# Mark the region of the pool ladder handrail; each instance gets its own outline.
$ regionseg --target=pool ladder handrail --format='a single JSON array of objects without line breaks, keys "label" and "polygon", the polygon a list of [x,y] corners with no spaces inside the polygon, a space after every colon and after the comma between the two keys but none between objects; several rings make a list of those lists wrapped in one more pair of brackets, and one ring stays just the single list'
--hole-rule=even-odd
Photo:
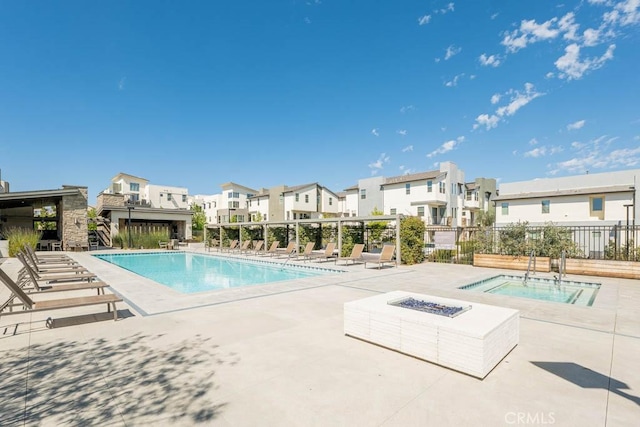
[{"label": "pool ladder handrail", "polygon": [[536,257],[535,252],[533,249],[530,254],[526,273],[525,274],[523,284],[525,286],[527,286],[527,282],[529,278],[531,270],[531,265],[533,260],[533,274],[535,274],[536,266]]},{"label": "pool ladder handrail", "polygon": [[297,251],[292,251],[289,255],[288,253],[287,259],[281,264],[280,271],[282,271],[287,263],[288,263],[294,254],[297,259]]},{"label": "pool ladder handrail", "polygon": [[566,278],[566,250],[562,250],[559,265],[559,269],[558,267],[559,273],[558,278],[556,284],[559,289],[562,283],[562,278],[563,274]]}]

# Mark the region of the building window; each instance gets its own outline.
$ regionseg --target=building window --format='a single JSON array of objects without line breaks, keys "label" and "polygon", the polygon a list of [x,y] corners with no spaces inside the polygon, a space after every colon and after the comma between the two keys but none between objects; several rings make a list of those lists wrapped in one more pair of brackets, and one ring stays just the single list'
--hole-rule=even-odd
[{"label": "building window", "polygon": [[418,206],[417,211],[417,213],[418,217],[424,217],[425,213],[424,206]]},{"label": "building window", "polygon": [[171,193],[167,193],[167,201],[171,201],[172,200],[172,196]]},{"label": "building window", "polygon": [[391,208],[390,210],[390,214],[392,215],[396,215],[397,209],[395,208]]},{"label": "building window", "polygon": [[432,192],[432,185],[434,183],[430,180],[428,181],[427,182],[427,192],[430,193]]},{"label": "building window", "polygon": [[299,202],[299,193],[295,193],[295,201],[298,202]]},{"label": "building window", "polygon": [[133,191],[138,192],[139,190],[139,183],[130,183],[130,191]]},{"label": "building window", "polygon": [[209,201],[208,205],[208,209],[212,208],[211,207],[211,203]]},{"label": "building window", "polygon": [[604,220],[604,196],[591,196],[590,199],[590,217],[596,217],[601,220]]},{"label": "building window", "polygon": [[361,189],[360,192],[360,198],[362,199],[366,199],[366,189]]},{"label": "building window", "polygon": [[332,206],[332,197],[329,197],[329,205]]},{"label": "building window", "polygon": [[305,196],[305,203],[309,203],[309,196],[307,193]]},{"label": "building window", "polygon": [[541,203],[541,212],[542,214],[546,214],[550,213],[550,200],[542,200]]},{"label": "building window", "polygon": [[260,199],[257,199],[257,206],[260,206]]},{"label": "building window", "polygon": [[473,191],[466,191],[466,199],[467,201],[471,201],[472,199],[472,195]]},{"label": "building window", "polygon": [[445,182],[441,181],[440,183],[439,181],[439,193],[444,194],[446,193],[446,186]]},{"label": "building window", "polygon": [[405,194],[409,195],[410,193],[410,183],[406,183],[405,186]]},{"label": "building window", "polygon": [[187,195],[182,195],[182,202],[186,202],[187,200]]},{"label": "building window", "polygon": [[507,216],[509,213],[509,203],[507,202],[503,202],[501,205],[501,211],[502,215]]}]

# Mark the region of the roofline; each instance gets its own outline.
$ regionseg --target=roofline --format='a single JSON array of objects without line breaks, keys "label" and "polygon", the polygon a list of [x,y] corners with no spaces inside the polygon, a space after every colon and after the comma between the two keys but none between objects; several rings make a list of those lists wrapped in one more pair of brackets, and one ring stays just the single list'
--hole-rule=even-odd
[{"label": "roofline", "polygon": [[77,187],[72,188],[58,189],[46,190],[26,191],[18,192],[0,193],[0,200],[27,199],[33,199],[45,197],[59,197],[67,195],[73,195],[78,194],[81,190]]},{"label": "roofline", "polygon": [[119,176],[123,176],[122,175],[134,178],[148,182],[149,182],[149,180],[145,178],[140,177],[122,172],[120,172],[110,179],[112,180],[112,181]]},{"label": "roofline", "polygon": [[500,195],[493,198],[494,201],[514,200],[521,199],[529,199],[545,197],[574,196],[607,193],[617,193],[634,192],[636,187],[628,185],[624,185],[622,186],[596,187],[572,190],[563,190],[549,191],[525,193]]}]

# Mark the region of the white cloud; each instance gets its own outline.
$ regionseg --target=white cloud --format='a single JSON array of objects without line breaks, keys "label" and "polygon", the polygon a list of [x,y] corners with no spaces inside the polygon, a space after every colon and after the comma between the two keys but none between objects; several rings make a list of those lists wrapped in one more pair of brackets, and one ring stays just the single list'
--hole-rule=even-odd
[{"label": "white cloud", "polygon": [[580,79],[584,74],[599,68],[603,66],[605,62],[613,58],[613,53],[616,47],[615,44],[610,45],[605,53],[601,57],[593,58],[587,58],[583,60],[580,60],[580,46],[574,42],[565,48],[565,54],[559,58],[555,63],[556,67],[560,72],[559,77],[566,80]]},{"label": "white cloud", "polygon": [[640,23],[640,0],[624,0],[617,3],[612,11],[605,13],[604,20],[610,24],[618,24],[622,26],[631,25]]},{"label": "white cloud", "polygon": [[500,65],[501,61],[500,57],[497,55],[490,55],[488,56],[484,53],[480,55],[479,60],[481,64],[481,65],[486,66],[498,67]]},{"label": "white cloud", "polygon": [[404,106],[400,108],[400,112],[403,114],[410,111],[412,111],[416,108],[412,105],[407,105],[409,106]]},{"label": "white cloud", "polygon": [[371,130],[371,134],[372,134],[377,137],[379,136],[379,132],[378,128],[375,128]]},{"label": "white cloud", "polygon": [[567,130],[576,130],[580,129],[585,125],[586,121],[587,120],[580,120],[573,123],[571,123],[568,125],[567,126]]},{"label": "white cloud", "polygon": [[444,59],[447,60],[461,52],[462,49],[453,45],[451,45],[447,47]]},{"label": "white cloud", "polygon": [[402,136],[406,136],[407,134],[407,130],[403,129],[399,130],[397,130],[396,133]]},{"label": "white cloud", "polygon": [[601,33],[601,29],[595,29],[589,28],[584,31],[582,38],[583,42],[583,46],[588,47],[597,45],[600,41]]},{"label": "white cloud", "polygon": [[400,151],[405,152],[409,152],[413,151],[413,145],[410,145],[405,147]]},{"label": "white cloud", "polygon": [[640,148],[633,142],[630,147],[624,148],[618,148],[608,151],[618,144],[613,144],[620,138],[603,135],[586,143],[576,141],[571,144],[572,151],[575,155],[571,158],[555,165],[557,171],[565,171],[571,173],[583,173],[586,171],[597,169],[609,169],[632,168],[640,165]]},{"label": "white cloud", "polygon": [[473,126],[474,130],[482,126],[485,126],[487,130],[497,127],[500,118],[494,115],[489,116],[488,114],[481,114],[476,118],[476,122]]},{"label": "white cloud", "polygon": [[430,158],[438,154],[443,154],[452,150],[458,145],[462,143],[465,139],[462,135],[455,140],[450,140],[445,142],[437,149],[426,155]]},{"label": "white cloud", "polygon": [[[543,93],[536,91],[534,85],[530,83],[525,83],[524,92],[514,90],[510,90],[507,94],[511,95],[510,102],[506,105],[499,107],[493,115],[485,114],[481,114],[476,118],[476,122],[473,126],[474,130],[482,126],[485,126],[487,130],[497,127],[498,123],[505,118],[513,115],[520,109],[536,98],[545,95]],[[493,102],[495,95],[491,98]]]},{"label": "white cloud", "polygon": [[518,152],[517,150],[513,150],[512,153],[513,156],[517,156]]},{"label": "white cloud", "polygon": [[417,19],[420,26],[428,24],[431,20],[431,15],[425,15]]},{"label": "white cloud", "polygon": [[575,149],[579,149],[585,146],[584,145],[584,144],[578,141],[575,141],[571,143],[571,147]]},{"label": "white cloud", "polygon": [[529,145],[537,145],[538,143],[537,139],[536,138],[532,138],[529,142]]},{"label": "white cloud", "polygon": [[474,74],[470,75],[469,78],[470,80],[474,80],[476,77],[476,75]]},{"label": "white cloud", "polygon": [[118,85],[118,90],[120,91],[124,90],[126,79],[126,77],[123,77],[119,80]]},{"label": "white cloud", "polygon": [[304,21],[307,24],[311,24],[312,20],[311,22],[310,18],[306,17],[305,16]]},{"label": "white cloud", "polygon": [[576,35],[579,25],[575,21],[575,16],[573,12],[569,12],[563,17],[559,20],[558,25],[559,30],[564,33],[563,38],[567,40],[576,40],[577,36]]},{"label": "white cloud", "polygon": [[552,72],[548,72],[545,76],[546,79],[549,79],[554,77],[556,75]]},{"label": "white cloud", "polygon": [[445,82],[444,86],[445,85],[447,87],[452,87],[457,86],[458,80],[465,75],[464,74],[463,72],[462,74],[456,75],[451,81]]},{"label": "white cloud", "polygon": [[378,173],[381,169],[383,169],[385,163],[389,163],[390,159],[391,158],[385,154],[387,153],[382,153],[379,157],[375,162],[369,164],[368,166],[371,170],[372,175],[374,175]]},{"label": "white cloud", "polygon": [[544,93],[538,92],[534,88],[533,84],[529,83],[525,83],[525,89],[524,93],[516,91],[512,92],[515,94],[511,97],[511,101],[508,105],[498,108],[496,111],[497,115],[501,117],[506,116],[511,116],[517,112],[521,108],[528,104],[529,102],[538,97],[544,95]]},{"label": "white cloud", "polygon": [[493,20],[499,16],[499,15],[498,11],[497,13],[492,14],[490,17],[491,20]]},{"label": "white cloud", "polygon": [[491,98],[491,104],[497,104],[500,100],[502,95],[500,94],[493,94]]},{"label": "white cloud", "polygon": [[509,52],[516,52],[530,44],[540,41],[552,39],[557,37],[560,31],[551,27],[558,21],[558,18],[553,18],[541,24],[537,24],[534,20],[522,20],[519,29],[514,30],[511,32],[506,32],[502,41],[501,44],[505,46]]},{"label": "white cloud", "polygon": [[531,157],[535,158],[543,156],[546,154],[546,147],[542,146],[543,147],[538,147],[524,153],[524,157]]}]

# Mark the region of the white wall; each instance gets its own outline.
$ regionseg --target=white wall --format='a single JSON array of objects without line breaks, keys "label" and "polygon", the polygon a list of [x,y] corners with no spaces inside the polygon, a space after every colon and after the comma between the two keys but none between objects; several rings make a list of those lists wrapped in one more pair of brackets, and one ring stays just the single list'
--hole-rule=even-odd
[{"label": "white wall", "polygon": [[189,209],[188,191],[187,188],[181,187],[175,187],[156,185],[148,185],[149,199],[153,208],[176,209]]},{"label": "white wall", "polygon": [[350,216],[359,216],[358,207],[358,200],[359,194],[357,189],[352,190],[346,190],[346,196],[344,202],[344,208],[341,210],[346,213]]},{"label": "white wall", "polygon": [[[604,220],[590,216],[590,195],[583,195],[561,196],[501,201],[496,201],[496,225],[502,225],[526,221],[533,225],[541,225],[547,222],[569,225],[569,223],[593,225],[625,224],[627,211],[624,205],[632,203],[632,193],[614,193],[596,194],[604,197]],[[549,200],[549,214],[542,214],[542,200]],[[505,216],[502,212],[502,205],[505,201],[509,203],[509,214]]]}]

